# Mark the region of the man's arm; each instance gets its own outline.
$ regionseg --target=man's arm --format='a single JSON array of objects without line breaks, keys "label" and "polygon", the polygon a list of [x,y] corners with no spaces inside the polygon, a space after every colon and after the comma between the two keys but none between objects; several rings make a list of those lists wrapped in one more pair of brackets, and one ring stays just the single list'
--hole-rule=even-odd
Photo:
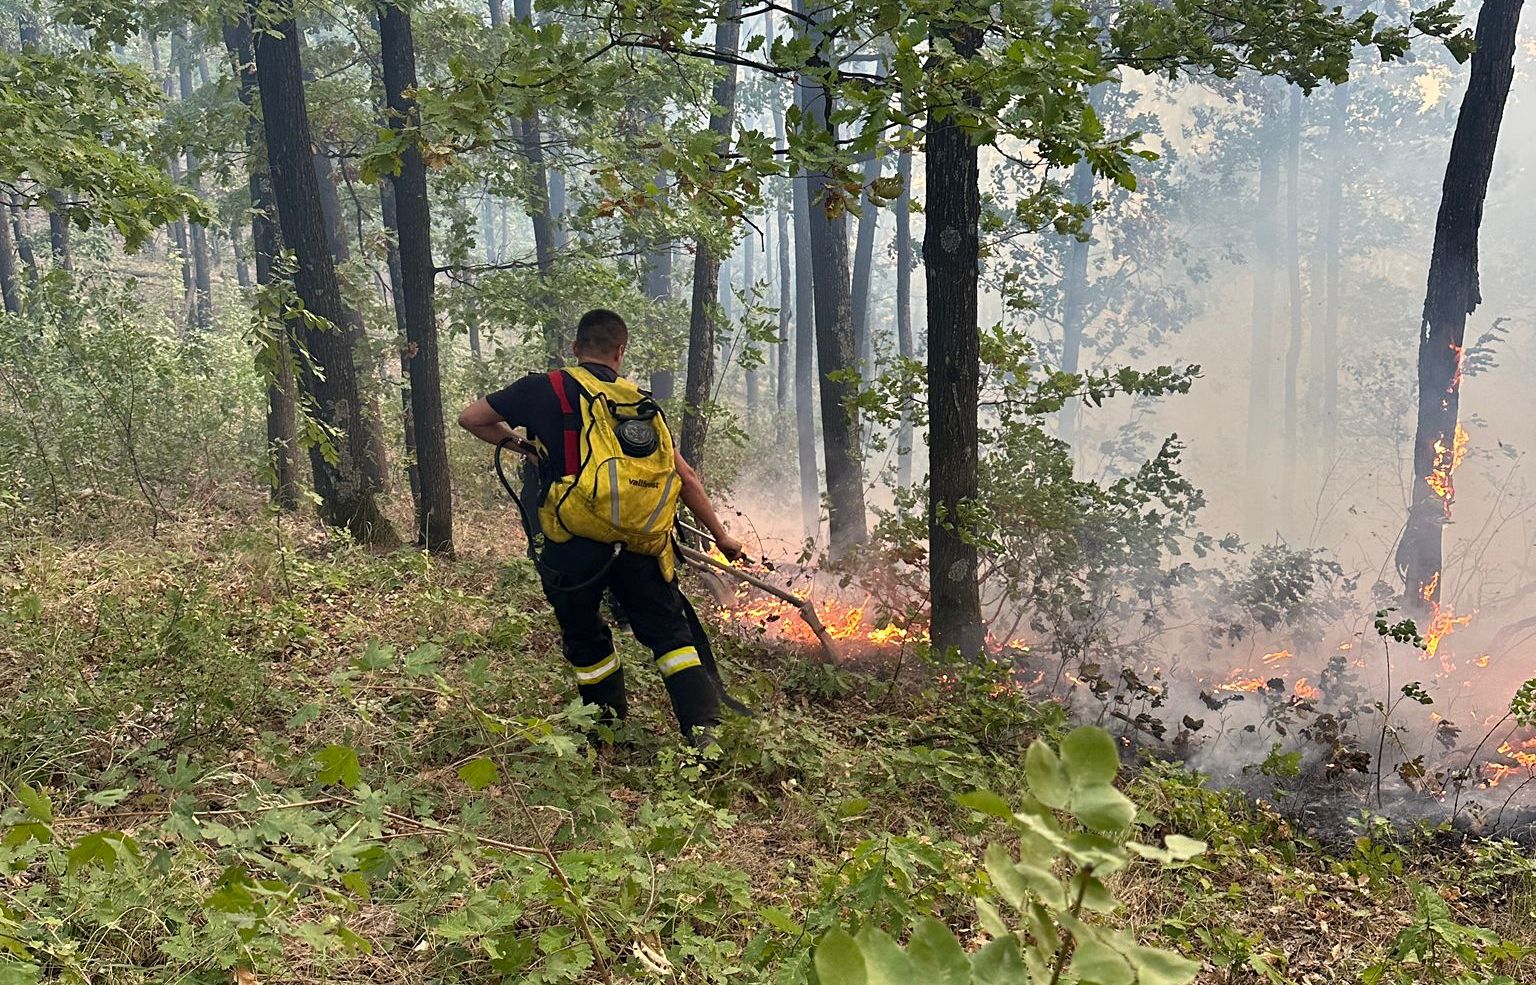
[{"label": "man's arm", "polygon": [[743,556],[743,546],[729,535],[719,518],[698,476],[680,453],[674,452],[675,468],[682,482],[681,500],[710,534],[719,550],[728,560],[735,561]]},{"label": "man's arm", "polygon": [[517,434],[499,413],[490,404],[487,399],[482,398],[462,409],[457,424],[481,440],[493,445],[498,445],[508,438],[518,438]]}]

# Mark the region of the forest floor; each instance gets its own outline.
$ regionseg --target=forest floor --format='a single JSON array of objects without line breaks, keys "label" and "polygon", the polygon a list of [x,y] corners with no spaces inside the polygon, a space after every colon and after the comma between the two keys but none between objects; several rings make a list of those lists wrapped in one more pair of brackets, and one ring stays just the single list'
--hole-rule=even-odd
[{"label": "forest floor", "polygon": [[[985,670],[932,672],[894,684],[862,671],[825,668],[807,656],[720,631],[721,664],[734,692],[759,714],[728,723],[717,755],[682,750],[658,678],[631,640],[626,643],[633,715],[620,750],[594,756],[536,582],[509,510],[461,515],[457,559],[367,552],[245,503],[205,509],[162,525],[159,535],[27,536],[0,545],[0,784],[0,983],[27,982],[805,982],[813,944],[829,926],[873,923],[897,933],[917,915],[934,914],[972,941],[979,936],[973,899],[989,892],[981,853],[1003,830],[953,799],[981,787],[1013,799],[1023,787],[1022,752],[1035,737],[1062,732],[1063,712],[1002,687]],[[1109,919],[1205,962],[1202,983],[1536,982],[1536,864],[1515,844],[1362,831],[1353,843],[1321,846],[1262,805],[1207,788],[1177,766],[1131,770],[1124,783],[1153,833],[1181,832],[1209,843],[1203,857],[1172,867],[1138,862],[1115,879],[1124,908]]]}]

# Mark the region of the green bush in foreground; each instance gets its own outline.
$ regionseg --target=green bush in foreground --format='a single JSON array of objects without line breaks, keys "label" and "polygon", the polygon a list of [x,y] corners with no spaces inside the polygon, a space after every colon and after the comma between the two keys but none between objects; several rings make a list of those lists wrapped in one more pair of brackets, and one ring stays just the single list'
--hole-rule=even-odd
[{"label": "green bush in foreground", "polygon": [[[905,949],[880,928],[866,927],[855,936],[838,927],[825,935],[815,954],[815,969],[822,985],[1158,985],[1188,985],[1201,965],[1171,952],[1140,945],[1131,933],[1090,922],[1087,914],[1111,915],[1120,905],[1103,881],[1126,866],[1133,854],[1170,866],[1203,853],[1205,843],[1170,834],[1161,848],[1123,839],[1138,814],[1133,802],[1113,786],[1120,759],[1113,739],[1100,728],[1082,727],[1065,736],[1059,753],[1041,739],[1026,753],[1025,772],[1029,789],[1017,812],[999,795],[984,790],[959,797],[961,804],[1004,821],[1018,836],[1019,857],[1001,843],[992,843],[985,855],[986,870],[996,891],[1023,922],[1016,930],[992,901],[976,899],[981,925],[991,941],[970,955],[950,928],[932,918],[919,920]],[[1077,823],[1063,825],[1059,813]]]}]

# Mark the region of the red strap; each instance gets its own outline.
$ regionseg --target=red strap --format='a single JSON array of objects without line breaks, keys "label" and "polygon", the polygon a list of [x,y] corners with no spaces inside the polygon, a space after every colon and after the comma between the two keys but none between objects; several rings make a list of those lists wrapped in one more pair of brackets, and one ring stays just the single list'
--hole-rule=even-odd
[{"label": "red strap", "polygon": [[565,374],[560,370],[552,370],[547,374],[558,401],[564,420],[564,459],[562,476],[574,475],[578,472],[579,458],[579,423],[572,420],[576,413],[569,400],[565,385]]}]

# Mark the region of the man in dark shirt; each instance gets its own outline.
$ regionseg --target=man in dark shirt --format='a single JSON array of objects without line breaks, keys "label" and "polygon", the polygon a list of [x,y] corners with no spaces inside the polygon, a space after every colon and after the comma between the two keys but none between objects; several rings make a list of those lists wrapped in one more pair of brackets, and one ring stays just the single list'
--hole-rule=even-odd
[{"label": "man in dark shirt", "polygon": [[[654,652],[682,732],[695,746],[706,746],[719,719],[720,691],[702,660],[687,616],[687,603],[675,581],[667,579],[657,558],[625,550],[615,555],[610,545],[576,536],[562,544],[546,540],[537,563],[544,591],[561,627],[564,654],[574,669],[579,691],[585,701],[602,706],[613,719],[623,719],[627,708],[623,670],[613,646],[612,633],[599,608],[605,590],[611,590],[627,616],[638,640]],[[531,374],[463,409],[458,424],[493,446],[516,436],[513,428],[522,427],[539,454],[540,501],[559,475],[565,432],[565,417],[548,373]],[[600,308],[584,315],[578,325],[573,351],[582,368],[605,382],[619,378],[629,330],[618,314]],[[681,482],[681,500],[709,532],[721,552],[732,561],[741,556],[742,546],[725,530],[696,474],[678,453],[673,464]],[[580,388],[568,373],[561,376],[569,406],[580,407]]]}]

